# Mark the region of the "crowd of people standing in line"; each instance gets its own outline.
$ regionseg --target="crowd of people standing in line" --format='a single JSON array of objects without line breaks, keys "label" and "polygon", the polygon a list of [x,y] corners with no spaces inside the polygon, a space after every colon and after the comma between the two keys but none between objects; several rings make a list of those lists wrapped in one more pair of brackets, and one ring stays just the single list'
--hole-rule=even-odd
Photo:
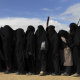
[{"label": "crowd of people standing in line", "polygon": [[69,32],[65,30],[61,30],[57,33],[55,29],[55,26],[51,25],[49,25],[46,29],[46,31],[42,25],[39,25],[37,30],[35,32],[35,28],[31,25],[27,28],[26,32],[21,28],[14,30],[8,25],[4,25],[6,26],[0,28],[0,72],[3,72],[7,74],[10,73],[22,74],[26,74],[26,73],[31,75],[34,74],[40,74],[40,76],[49,75],[49,74],[54,75],[75,76],[80,76],[80,26],[76,26],[78,25],[74,23],[71,23],[69,26],[70,30]]}]

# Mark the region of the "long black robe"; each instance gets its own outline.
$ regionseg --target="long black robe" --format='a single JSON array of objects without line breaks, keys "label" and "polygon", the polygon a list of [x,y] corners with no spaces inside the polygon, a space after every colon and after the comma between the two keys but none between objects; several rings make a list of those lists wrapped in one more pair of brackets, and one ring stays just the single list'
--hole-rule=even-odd
[{"label": "long black robe", "polygon": [[[36,42],[36,73],[39,73],[42,67],[42,70],[45,70],[46,72],[46,60],[48,48],[48,43],[46,35],[46,31],[44,29],[42,25],[39,25],[37,30],[35,34]],[[41,53],[41,49],[40,51],[41,45],[41,44],[44,40],[45,41],[45,45],[46,49],[43,54],[43,56]],[[41,62],[41,60],[42,60],[42,61]],[[44,61],[43,62],[43,60],[44,60]]]},{"label": "long black robe", "polygon": [[34,33],[35,29],[33,26],[28,26],[26,33],[26,41],[25,50],[26,60],[28,67],[28,72],[34,73],[34,68],[35,62],[34,64],[35,56],[35,37]]},{"label": "long black robe", "polygon": [[80,50],[79,52],[80,48],[79,50],[80,42],[80,28],[78,28],[78,27],[75,23],[71,23],[70,26],[70,33],[72,40],[71,46],[73,59],[73,70],[74,74],[75,72],[80,74]]},{"label": "long black robe", "polygon": [[20,73],[24,73],[25,62],[24,59],[24,49],[25,41],[25,37],[24,30],[20,28],[16,30],[16,41],[15,50],[17,63],[17,71]]},{"label": "long black robe", "polygon": [[13,32],[14,32],[12,28],[10,26],[6,25],[2,28],[1,29],[1,36],[2,40],[3,50],[5,61],[6,66],[7,70],[10,70],[12,67],[12,61],[13,47]]},{"label": "long black robe", "polygon": [[47,57],[47,69],[48,73],[53,73],[54,71],[55,74],[59,74],[59,51],[58,53],[59,49],[59,42],[58,35],[54,28],[55,28],[55,27],[51,25],[49,26],[48,26],[46,30],[47,34],[47,35],[49,46]]},{"label": "long black robe", "polygon": [[[1,33],[0,34],[0,71],[6,70],[5,69],[5,60],[3,52],[3,47],[2,42]],[[1,28],[0,31],[1,32]]]}]

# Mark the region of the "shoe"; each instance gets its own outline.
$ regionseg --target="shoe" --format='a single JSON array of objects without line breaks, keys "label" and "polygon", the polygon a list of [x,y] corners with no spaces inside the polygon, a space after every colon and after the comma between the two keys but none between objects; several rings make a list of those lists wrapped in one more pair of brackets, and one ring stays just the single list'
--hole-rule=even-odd
[{"label": "shoe", "polygon": [[50,75],[57,76],[55,75],[57,74],[53,73]]},{"label": "shoe", "polygon": [[60,74],[63,76],[69,76],[69,74],[65,72],[65,73]]},{"label": "shoe", "polygon": [[7,70],[3,73],[7,74],[11,73]]},{"label": "shoe", "polygon": [[17,75],[23,75],[27,73],[21,72],[16,72]]},{"label": "shoe", "polygon": [[50,75],[56,76],[60,75],[60,73],[53,73]]},{"label": "shoe", "polygon": [[76,73],[70,76],[74,77],[80,77],[80,74]]},{"label": "shoe", "polygon": [[42,76],[46,75],[46,72],[42,71],[41,70],[39,75]]},{"label": "shoe", "polygon": [[31,71],[30,73],[29,71],[28,75],[32,75]]},{"label": "shoe", "polygon": [[18,72],[15,73],[18,75],[20,75],[20,73]]}]

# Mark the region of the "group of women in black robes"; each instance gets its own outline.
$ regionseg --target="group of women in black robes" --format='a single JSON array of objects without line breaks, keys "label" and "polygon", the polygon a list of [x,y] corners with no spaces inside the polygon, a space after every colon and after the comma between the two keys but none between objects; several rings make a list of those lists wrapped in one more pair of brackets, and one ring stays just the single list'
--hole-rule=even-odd
[{"label": "group of women in black robes", "polygon": [[[5,25],[5,26],[0,28],[0,71],[5,71],[5,73],[9,73],[16,72],[16,74],[23,74],[27,73],[30,74],[34,74],[47,75],[45,74],[59,75],[64,72],[69,72],[69,75],[78,76],[80,75],[80,50],[79,52],[80,46],[80,27],[75,24],[76,23],[71,23],[69,27],[70,27],[70,31],[68,32],[64,30],[61,30],[57,33],[55,29],[55,26],[51,25],[46,28],[46,31],[42,25],[39,25],[36,31],[35,32],[35,28],[31,25],[27,28],[26,32],[21,28],[16,29],[18,30],[13,30],[9,25]],[[71,53],[73,65],[69,67],[67,66],[65,71],[64,65],[64,49],[67,45],[71,51]],[[64,37],[66,39],[66,43],[64,43],[61,39],[61,37]]]}]

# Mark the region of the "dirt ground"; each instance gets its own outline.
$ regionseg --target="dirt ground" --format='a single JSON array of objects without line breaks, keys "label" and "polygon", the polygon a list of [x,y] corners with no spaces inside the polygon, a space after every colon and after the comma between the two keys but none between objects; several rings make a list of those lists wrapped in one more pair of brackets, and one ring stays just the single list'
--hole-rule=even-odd
[{"label": "dirt ground", "polygon": [[16,75],[15,73],[13,74],[8,74],[0,73],[0,80],[80,80],[80,77],[76,77],[66,76],[53,76],[49,75],[45,76],[33,75]]}]

